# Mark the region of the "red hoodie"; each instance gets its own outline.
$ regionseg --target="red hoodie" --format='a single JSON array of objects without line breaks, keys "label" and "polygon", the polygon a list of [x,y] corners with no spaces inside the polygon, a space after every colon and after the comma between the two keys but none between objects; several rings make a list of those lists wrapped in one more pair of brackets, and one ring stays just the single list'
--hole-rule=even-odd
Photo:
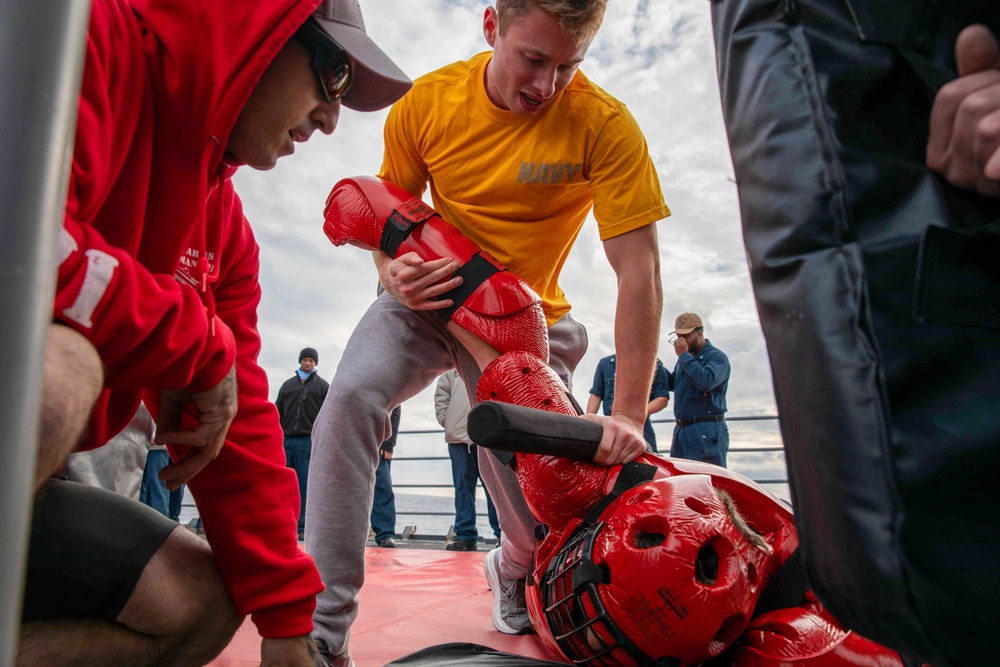
[{"label": "red hoodie", "polygon": [[229,178],[235,169],[224,164],[224,148],[237,117],[263,71],[320,1],[312,0],[95,0],[92,10],[69,191],[63,230],[54,320],[77,329],[95,345],[106,367],[105,391],[95,411],[85,449],[100,446],[124,428],[144,397],[154,413],[160,389],[206,390],[219,382],[236,362],[239,409],[221,453],[190,482],[210,544],[239,612],[250,614],[263,637],[290,637],[310,633],[320,578],[312,560],[297,548],[296,531],[299,498],[295,473],[286,467],[277,412],[267,398],[267,377],[256,361],[260,350],[256,310],[260,299],[258,248]]}]

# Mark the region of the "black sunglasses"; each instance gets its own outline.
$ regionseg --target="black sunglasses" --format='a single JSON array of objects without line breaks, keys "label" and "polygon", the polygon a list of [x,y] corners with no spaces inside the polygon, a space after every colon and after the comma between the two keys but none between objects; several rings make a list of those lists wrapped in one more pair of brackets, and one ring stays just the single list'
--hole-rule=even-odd
[{"label": "black sunglasses", "polygon": [[321,89],[327,101],[331,102],[342,97],[349,89],[353,79],[353,70],[347,52],[336,43],[311,17],[295,33],[294,38],[309,51],[311,58],[311,68],[319,81]]}]

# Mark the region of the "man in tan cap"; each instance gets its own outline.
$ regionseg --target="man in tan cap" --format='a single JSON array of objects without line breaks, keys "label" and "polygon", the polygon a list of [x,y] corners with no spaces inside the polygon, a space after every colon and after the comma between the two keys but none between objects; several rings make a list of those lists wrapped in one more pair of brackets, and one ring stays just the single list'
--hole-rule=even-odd
[{"label": "man in tan cap", "polygon": [[728,357],[705,338],[702,320],[696,313],[683,313],[675,319],[674,346],[678,359],[670,381],[670,387],[674,394],[674,410],[676,421],[670,456],[702,461],[725,467],[729,444],[729,432],[725,423],[726,395],[731,369]]}]

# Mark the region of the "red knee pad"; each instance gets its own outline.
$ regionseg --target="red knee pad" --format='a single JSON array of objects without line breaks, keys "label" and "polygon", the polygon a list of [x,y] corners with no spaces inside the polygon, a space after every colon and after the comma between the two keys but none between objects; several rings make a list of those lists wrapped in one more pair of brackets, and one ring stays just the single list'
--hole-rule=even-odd
[{"label": "red knee pad", "polygon": [[463,285],[444,296],[454,300],[456,305],[440,312],[502,353],[523,349],[544,361],[549,358],[546,322],[540,298],[521,278],[508,270],[418,198],[396,185],[373,177],[356,177],[342,180],[335,185],[328,198],[325,213],[324,232],[335,245],[349,244],[371,250],[379,249],[394,257],[415,251],[424,261],[447,257],[455,259],[462,265],[457,273],[464,277]]},{"label": "red knee pad", "polygon": [[[517,475],[526,500],[536,519],[549,526],[561,527],[574,517],[582,517],[590,507],[603,497],[610,468],[559,457],[517,453]],[[539,359],[526,352],[510,352],[497,358],[485,368],[477,385],[477,398],[480,402],[492,400],[575,416],[576,410],[567,395],[565,387],[554,371]]]}]

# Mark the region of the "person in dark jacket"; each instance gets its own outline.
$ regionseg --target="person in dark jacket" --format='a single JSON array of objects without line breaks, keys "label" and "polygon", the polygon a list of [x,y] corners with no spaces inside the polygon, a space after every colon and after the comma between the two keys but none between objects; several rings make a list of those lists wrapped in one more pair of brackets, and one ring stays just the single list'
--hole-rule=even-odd
[{"label": "person in dark jacket", "polygon": [[1000,317],[996,262],[1000,213],[1000,134],[996,131],[1000,97],[1000,13],[994,0],[816,0],[806,3],[736,0],[712,5],[721,98],[739,194],[743,232],[753,290],[767,346],[804,567],[820,602],[842,625],[905,654],[913,662],[946,667],[995,664],[996,592],[1000,587],[1000,531],[998,525],[1000,450],[1000,391]]},{"label": "person in dark jacket", "polygon": [[379,463],[376,472],[372,509],[370,516],[370,523],[377,546],[385,548],[396,548],[396,543],[394,538],[395,532],[396,514],[394,492],[392,487],[391,470],[391,462],[398,434],[401,415],[401,406],[397,406],[390,414],[391,436],[380,444]]},{"label": "person in dark jacket", "polygon": [[319,376],[315,369],[318,364],[318,353],[314,348],[306,347],[299,354],[300,366],[296,373],[284,383],[279,391],[276,401],[281,426],[284,436],[284,445],[287,466],[295,470],[298,480],[300,496],[300,508],[298,520],[298,539],[303,540],[305,516],[304,510],[307,491],[307,482],[312,444],[311,439],[312,425],[326,397],[330,384]]}]

